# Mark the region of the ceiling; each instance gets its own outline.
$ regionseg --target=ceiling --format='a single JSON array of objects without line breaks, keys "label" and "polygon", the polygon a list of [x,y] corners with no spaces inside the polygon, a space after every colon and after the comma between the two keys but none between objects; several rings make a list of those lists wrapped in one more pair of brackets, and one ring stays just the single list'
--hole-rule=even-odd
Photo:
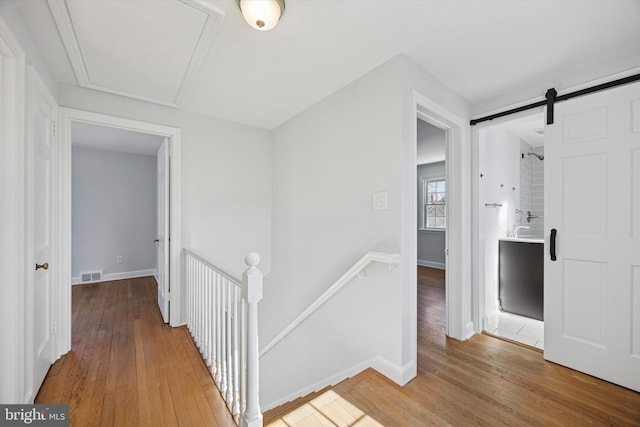
[{"label": "ceiling", "polygon": [[446,132],[443,130],[421,119],[417,119],[417,149],[416,164],[421,165],[445,161],[446,159]]},{"label": "ceiling", "polygon": [[163,137],[156,135],[138,132],[125,129],[74,121],[72,124],[72,145],[103,150],[155,156],[164,139]]},{"label": "ceiling", "polygon": [[132,0],[126,1],[52,0],[14,1],[33,36],[34,41],[57,81],[115,92],[263,128],[272,129],[395,55],[405,54],[469,101],[476,114],[541,96],[547,88],[569,86],[640,67],[640,0],[524,0],[520,1],[484,0],[346,0],[286,0],[286,11],[277,27],[268,33],[254,30],[243,21],[236,0]]},{"label": "ceiling", "polygon": [[539,147],[544,146],[544,113],[518,118],[498,125],[518,135],[523,140],[533,147]]}]

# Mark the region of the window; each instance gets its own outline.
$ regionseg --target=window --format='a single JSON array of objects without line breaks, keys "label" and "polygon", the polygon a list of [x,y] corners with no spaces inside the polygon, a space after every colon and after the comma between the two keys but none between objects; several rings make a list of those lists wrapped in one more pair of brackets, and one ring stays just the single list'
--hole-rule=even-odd
[{"label": "window", "polygon": [[423,207],[425,228],[446,229],[446,181],[442,178],[438,178],[436,179],[423,179],[424,191],[424,205]]}]

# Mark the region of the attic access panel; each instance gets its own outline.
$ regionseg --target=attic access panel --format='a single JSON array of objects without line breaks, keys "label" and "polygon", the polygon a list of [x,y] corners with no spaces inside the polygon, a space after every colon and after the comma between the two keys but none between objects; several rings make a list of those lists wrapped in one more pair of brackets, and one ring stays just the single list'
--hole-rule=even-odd
[{"label": "attic access panel", "polygon": [[63,1],[49,0],[49,4],[80,86],[168,105],[178,105],[185,89],[197,74],[214,39],[223,16],[221,12],[206,6],[204,2],[191,0],[102,2],[98,1],[68,0]]}]

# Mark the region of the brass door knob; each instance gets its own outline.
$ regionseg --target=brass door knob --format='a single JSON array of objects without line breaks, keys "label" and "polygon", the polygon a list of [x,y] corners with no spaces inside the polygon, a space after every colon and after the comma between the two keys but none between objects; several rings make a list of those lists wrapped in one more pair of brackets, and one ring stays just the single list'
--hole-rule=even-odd
[{"label": "brass door knob", "polygon": [[42,264],[38,264],[36,263],[35,269],[36,271],[40,269],[48,270],[47,269],[49,268],[49,264],[46,262]]}]

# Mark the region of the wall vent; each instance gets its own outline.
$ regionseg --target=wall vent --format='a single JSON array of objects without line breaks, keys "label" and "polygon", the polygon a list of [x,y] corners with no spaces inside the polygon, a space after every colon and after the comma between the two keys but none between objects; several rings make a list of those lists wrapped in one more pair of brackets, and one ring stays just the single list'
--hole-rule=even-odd
[{"label": "wall vent", "polygon": [[102,279],[103,272],[100,270],[101,271],[85,272],[81,273],[81,283],[101,281]]}]

